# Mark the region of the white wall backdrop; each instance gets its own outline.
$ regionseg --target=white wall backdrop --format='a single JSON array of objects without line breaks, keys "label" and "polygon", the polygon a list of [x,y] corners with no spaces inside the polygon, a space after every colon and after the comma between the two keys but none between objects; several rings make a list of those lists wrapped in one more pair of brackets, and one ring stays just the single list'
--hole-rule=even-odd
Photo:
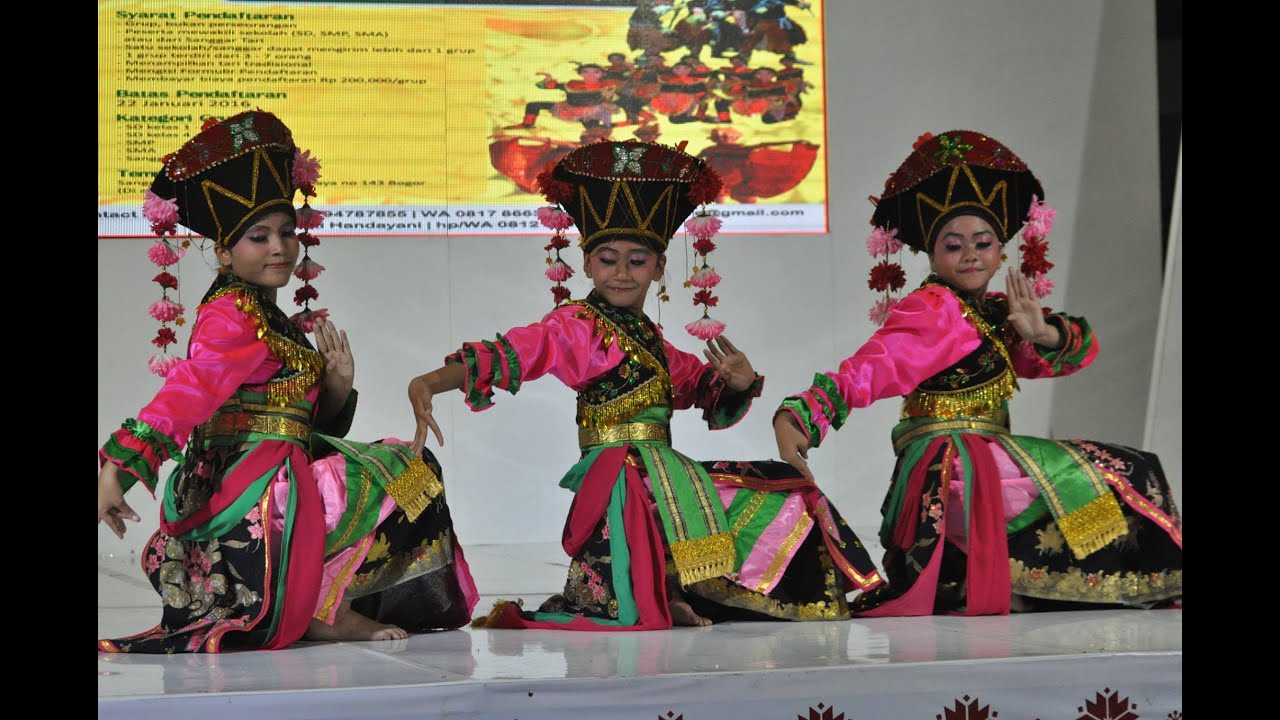
[{"label": "white wall backdrop", "polygon": [[[713,433],[701,426],[696,412],[676,416],[675,447],[695,458],[774,458],[770,416],[783,397],[807,386],[816,371],[832,369],[874,330],[865,314],[874,298],[866,286],[869,202],[921,132],[979,129],[1008,144],[1033,168],[1060,216],[1050,239],[1057,288],[1049,302],[1087,316],[1101,339],[1102,355],[1095,367],[1065,381],[1027,382],[1013,404],[1014,430],[1024,434],[1086,436],[1138,445],[1143,435],[1160,292],[1154,5],[1150,2],[988,0],[948,3],[931,0],[829,0],[826,6],[831,234],[799,236],[725,236],[714,258],[723,276],[719,316],[768,382],[754,412],[734,429]],[[410,437],[414,426],[404,390],[409,378],[438,366],[462,341],[482,339],[537,319],[550,307],[540,239],[476,238],[365,239],[324,236],[316,258],[330,270],[317,281],[323,302],[354,343],[361,400],[352,438]],[[435,449],[442,462],[457,530],[464,543],[557,541],[571,496],[556,484],[577,455],[573,393],[549,378],[525,385],[515,398],[500,392],[492,409],[473,415],[455,393],[435,403],[447,444]],[[150,240],[98,239],[98,443],[149,400],[161,382],[145,370],[156,325],[145,313],[156,294],[145,252]],[[811,454],[811,464],[825,490],[855,527],[875,527],[894,458],[887,437],[900,409],[894,400],[853,413],[847,425]],[[673,301],[660,309],[674,344],[695,353],[699,344],[681,329],[695,314],[677,278],[684,262],[678,249],[671,254]],[[158,522],[156,503],[136,489],[129,498],[144,519],[122,543],[100,526],[99,553],[126,553],[139,547]],[[183,301],[194,307],[212,274],[195,252],[182,262]],[[910,285],[919,282],[927,265],[922,258],[906,257]],[[589,289],[581,274],[569,282],[577,297]]]},{"label": "white wall backdrop", "polygon": [[1180,150],[1175,193],[1172,206],[1168,250],[1165,269],[1165,284],[1162,295],[1160,320],[1154,352],[1154,362],[1143,448],[1158,453],[1176,499],[1182,500],[1182,459],[1183,455],[1182,434],[1183,337],[1182,332],[1182,170]]}]

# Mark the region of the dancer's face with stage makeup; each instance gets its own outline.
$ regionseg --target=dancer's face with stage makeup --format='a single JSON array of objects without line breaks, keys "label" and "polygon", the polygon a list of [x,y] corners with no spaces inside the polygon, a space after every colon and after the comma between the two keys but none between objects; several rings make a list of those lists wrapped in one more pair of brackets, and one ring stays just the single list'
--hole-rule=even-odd
[{"label": "dancer's face with stage makeup", "polygon": [[631,240],[620,239],[602,243],[591,250],[585,259],[584,272],[593,283],[596,291],[611,304],[632,310],[635,314],[642,314],[646,296],[652,282],[662,276],[666,261],[665,255],[660,255],[643,243]]},{"label": "dancer's face with stage makeup", "polygon": [[294,216],[284,212],[275,212],[257,219],[230,248],[216,248],[216,254],[221,265],[246,282],[263,287],[270,299],[275,300],[275,290],[288,284],[299,257],[299,244]]},{"label": "dancer's face with stage makeup", "polygon": [[1001,265],[1001,246],[998,235],[989,223],[975,215],[960,215],[947,222],[939,231],[930,256],[930,263],[932,271],[953,287],[965,293],[975,300],[985,299],[988,284]]}]

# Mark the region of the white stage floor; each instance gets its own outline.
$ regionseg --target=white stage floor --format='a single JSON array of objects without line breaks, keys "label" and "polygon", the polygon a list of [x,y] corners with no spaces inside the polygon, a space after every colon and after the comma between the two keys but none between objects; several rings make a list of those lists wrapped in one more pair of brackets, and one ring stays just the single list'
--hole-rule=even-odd
[{"label": "white stage floor", "polygon": [[[893,618],[814,623],[737,623],[656,632],[584,633],[557,631],[466,630],[414,636],[401,642],[301,643],[283,651],[171,656],[98,655],[99,718],[219,718],[411,718],[696,720],[765,718],[781,720],[1015,720],[1180,720],[1182,707],[1182,610],[1042,613],[982,618],[943,617]],[[486,612],[494,599],[522,597],[531,608],[561,587],[566,566],[557,544],[468,546],[467,552],[478,587],[485,593],[476,614]],[[151,628],[159,617],[159,602],[134,561],[99,557],[98,637],[118,636]]]}]

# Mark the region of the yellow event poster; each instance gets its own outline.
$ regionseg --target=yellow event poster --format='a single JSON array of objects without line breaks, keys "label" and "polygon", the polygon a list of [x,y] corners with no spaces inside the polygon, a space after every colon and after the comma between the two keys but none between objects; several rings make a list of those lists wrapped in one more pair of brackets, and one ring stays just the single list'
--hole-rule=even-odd
[{"label": "yellow event poster", "polygon": [[165,157],[198,131],[205,120],[259,108],[275,113],[292,128],[296,142],[323,162],[316,206],[329,212],[326,231],[344,235],[541,234],[534,212],[545,203],[535,190],[535,175],[584,142],[635,139],[672,145],[706,158],[725,180],[724,194],[710,211],[730,219],[734,232],[823,232],[827,231],[822,0],[570,0],[511,2],[271,2],[99,0],[99,237],[148,235],[140,201]]}]

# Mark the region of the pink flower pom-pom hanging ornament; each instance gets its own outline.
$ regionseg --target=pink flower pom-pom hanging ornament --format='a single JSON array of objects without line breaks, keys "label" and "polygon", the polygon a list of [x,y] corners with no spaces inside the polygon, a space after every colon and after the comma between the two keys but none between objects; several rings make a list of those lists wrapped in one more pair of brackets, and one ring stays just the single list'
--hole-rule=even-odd
[{"label": "pink flower pom-pom hanging ornament", "polygon": [[171,369],[182,362],[182,360],[165,352],[152,356],[148,361],[148,369],[154,374],[162,378],[166,377]]},{"label": "pink flower pom-pom hanging ornament", "polygon": [[1027,220],[1021,228],[1022,242],[1019,246],[1021,257],[1020,270],[1032,283],[1035,294],[1040,298],[1048,296],[1054,290],[1054,283],[1046,275],[1055,265],[1047,259],[1049,247],[1046,237],[1052,229],[1057,213],[1056,209],[1046,204],[1035,195],[1032,195],[1032,202],[1028,212]]},{"label": "pink flower pom-pom hanging ornament", "polygon": [[316,323],[323,320],[327,321],[329,314],[328,308],[310,309],[297,313],[289,318],[303,333],[312,333]]},{"label": "pink flower pom-pom hanging ornament", "polygon": [[[552,205],[538,208],[537,215],[540,224],[554,232],[544,249],[547,253],[545,277],[554,283],[551,289],[555,305],[559,305],[571,296],[570,291],[562,284],[574,275],[574,270],[561,258],[561,251],[569,247],[570,242],[565,235],[565,230],[573,225],[572,216],[557,206]],[[553,179],[549,171],[539,178],[549,182]],[[546,193],[549,199],[555,195]]]},{"label": "pink flower pom-pom hanging ornament", "polygon": [[298,240],[303,249],[303,257],[294,271],[294,276],[303,281],[303,286],[295,292],[294,302],[303,309],[289,318],[304,332],[311,332],[317,319],[327,318],[327,310],[311,310],[310,301],[318,299],[319,293],[310,283],[325,271],[324,266],[310,258],[310,249],[319,245],[319,240],[311,231],[321,226],[326,218],[326,213],[312,208],[308,202],[317,195],[315,187],[320,177],[321,162],[310,151],[297,148],[295,152],[292,178],[297,189],[303,196],[303,205],[297,212]]},{"label": "pink flower pom-pom hanging ornament", "polygon": [[704,316],[698,320],[685,325],[685,330],[695,337],[705,341],[713,339],[722,334],[725,328],[725,323],[710,317],[704,313]]},{"label": "pink flower pom-pom hanging ornament", "polygon": [[888,230],[877,226],[872,231],[866,242],[868,253],[874,258],[882,258],[869,272],[868,287],[874,291],[885,293],[873,305],[868,314],[869,320],[879,326],[885,323],[892,309],[900,299],[892,294],[906,285],[906,276],[901,264],[890,260],[891,255],[900,252],[904,244],[897,239],[898,228]]},{"label": "pink flower pom-pom hanging ornament", "polygon": [[169,326],[170,322],[178,326],[185,324],[184,307],[181,302],[170,300],[169,291],[178,292],[178,277],[168,269],[176,266],[185,253],[189,240],[174,242],[180,216],[176,198],[163,198],[150,190],[146,190],[142,211],[157,238],[147,249],[148,260],[161,270],[153,279],[161,288],[161,298],[148,307],[148,314],[161,323],[157,336],[152,342],[163,351],[148,361],[149,370],[163,378],[180,359],[168,354],[168,345],[176,343],[176,334]]},{"label": "pink flower pom-pom hanging ornament", "polygon": [[725,323],[710,317],[709,309],[717,305],[718,297],[712,294],[712,290],[720,283],[722,278],[708,263],[708,255],[715,250],[716,246],[712,239],[722,227],[722,221],[717,217],[708,213],[704,207],[696,214],[684,222],[684,229],[696,239],[693,245],[696,255],[692,272],[684,286],[699,288],[692,299],[695,307],[701,305],[704,313],[701,318],[684,326],[687,332],[702,340],[709,340],[719,336],[725,330]]}]

